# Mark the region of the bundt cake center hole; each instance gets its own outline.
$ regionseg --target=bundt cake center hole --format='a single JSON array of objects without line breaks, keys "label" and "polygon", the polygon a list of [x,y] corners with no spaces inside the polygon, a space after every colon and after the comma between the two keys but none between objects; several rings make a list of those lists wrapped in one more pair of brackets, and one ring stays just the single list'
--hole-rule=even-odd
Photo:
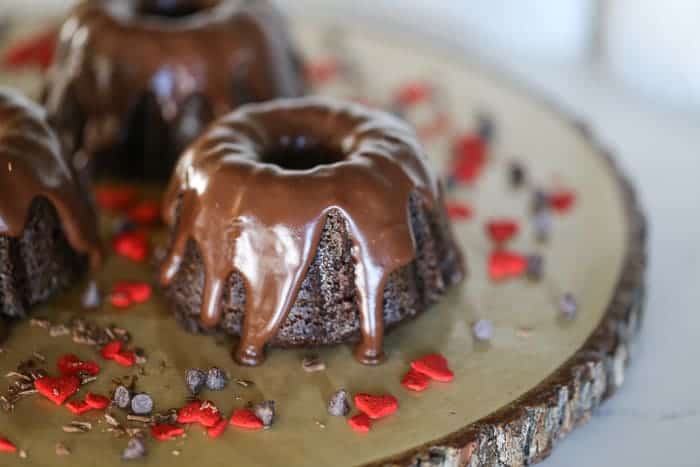
[{"label": "bundt cake center hole", "polygon": [[217,4],[219,0],[137,0],[138,10],[139,14],[149,16],[156,16],[168,18],[180,18],[189,16],[211,8]]},{"label": "bundt cake center hole", "polygon": [[261,162],[275,165],[283,169],[301,171],[313,169],[317,167],[331,164],[339,162],[343,160],[344,156],[340,149],[331,146],[322,142],[312,140],[302,136],[297,137],[283,138],[267,148],[265,150],[261,156]]}]

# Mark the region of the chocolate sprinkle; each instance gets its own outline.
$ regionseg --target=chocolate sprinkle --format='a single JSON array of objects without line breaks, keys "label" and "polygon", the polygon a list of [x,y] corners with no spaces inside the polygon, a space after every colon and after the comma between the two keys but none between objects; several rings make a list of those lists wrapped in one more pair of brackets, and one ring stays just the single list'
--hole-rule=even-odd
[{"label": "chocolate sprinkle", "polygon": [[348,392],[344,389],[340,389],[333,395],[328,404],[328,413],[333,416],[346,416],[350,411],[350,405],[349,396]]},{"label": "chocolate sprinkle", "polygon": [[521,188],[524,184],[526,179],[525,170],[522,164],[516,161],[512,161],[510,165],[509,170],[509,182],[512,188],[516,189]]}]

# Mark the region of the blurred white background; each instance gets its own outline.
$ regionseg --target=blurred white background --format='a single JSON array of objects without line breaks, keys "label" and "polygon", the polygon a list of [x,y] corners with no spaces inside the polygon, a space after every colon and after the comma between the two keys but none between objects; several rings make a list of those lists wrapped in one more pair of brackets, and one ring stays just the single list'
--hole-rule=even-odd
[{"label": "blurred white background", "polygon": [[[292,9],[308,4],[317,4],[366,16],[388,18],[464,45],[487,57],[527,60],[556,63],[595,63],[637,92],[655,100],[657,104],[700,114],[700,1],[696,0],[359,0],[329,0],[322,2],[311,0],[278,0]],[[44,6],[65,6],[73,0],[0,0],[0,16],[3,9],[32,13]]]},{"label": "blurred white background", "polygon": [[[345,21],[388,22],[396,27],[415,30],[432,39],[457,45],[489,61],[537,92],[557,101],[561,107],[586,119],[603,142],[609,145],[637,185],[651,225],[650,291],[643,335],[622,391],[598,411],[598,416],[563,442],[545,465],[573,467],[606,466],[666,467],[698,466],[697,435],[700,431],[700,377],[694,366],[700,327],[700,183],[700,0],[278,0],[294,14],[328,16]],[[34,15],[47,4],[66,7],[70,0],[0,0],[0,16],[12,10]]]}]

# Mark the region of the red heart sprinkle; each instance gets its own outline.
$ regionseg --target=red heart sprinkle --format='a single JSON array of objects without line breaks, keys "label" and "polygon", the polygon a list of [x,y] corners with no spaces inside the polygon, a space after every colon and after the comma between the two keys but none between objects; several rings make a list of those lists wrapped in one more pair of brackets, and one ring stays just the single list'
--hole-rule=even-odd
[{"label": "red heart sprinkle", "polygon": [[527,258],[522,255],[510,252],[502,251],[495,251],[490,255],[489,262],[489,275],[491,279],[497,281],[520,276],[524,274],[527,268]]},{"label": "red heart sprinkle", "polygon": [[207,428],[215,427],[221,420],[221,416],[217,407],[210,401],[193,401],[179,411],[177,421],[184,424],[194,423],[198,423]]},{"label": "red heart sprinkle", "polygon": [[136,202],[138,197],[138,192],[132,187],[112,185],[104,185],[99,187],[95,191],[95,197],[98,205],[103,209],[111,211],[120,211],[128,208]]},{"label": "red heart sprinkle", "polygon": [[518,234],[519,230],[519,225],[514,221],[506,219],[496,219],[498,220],[493,220],[487,223],[486,228],[487,233],[493,242],[502,243],[506,242]]},{"label": "red heart sprinkle", "polygon": [[559,213],[565,213],[570,210],[573,206],[575,202],[575,194],[570,191],[556,191],[558,192],[551,193],[549,197],[549,201],[551,208],[555,211]]},{"label": "red heart sprinkle", "polygon": [[421,392],[428,388],[430,379],[428,376],[413,369],[411,369],[404,377],[401,383],[406,389],[417,392]]},{"label": "red heart sprinkle", "polygon": [[122,291],[120,292],[112,292],[110,295],[110,303],[116,308],[120,309],[124,309],[130,307],[132,303],[132,301],[128,293]]},{"label": "red heart sprinkle", "polygon": [[339,67],[337,63],[334,59],[328,59],[326,60],[307,64],[305,72],[309,81],[320,84],[327,82],[336,78],[339,72]]},{"label": "red heart sprinkle", "polygon": [[184,429],[181,427],[163,423],[155,425],[151,428],[151,433],[154,438],[161,441],[167,441],[184,434]]},{"label": "red heart sprinkle", "polygon": [[261,430],[264,426],[263,422],[254,414],[254,412],[248,409],[237,409],[233,414],[230,420],[230,424],[235,427],[244,429],[249,430]]},{"label": "red heart sprinkle", "polygon": [[160,222],[160,204],[154,201],[147,200],[141,202],[129,209],[128,214],[128,218],[135,223],[143,225],[152,225]]},{"label": "red heart sprinkle", "polygon": [[416,82],[412,83],[406,83],[398,89],[395,100],[402,106],[406,107],[413,106],[430,99],[433,93],[433,89],[429,84],[420,82]]},{"label": "red heart sprinkle", "polygon": [[12,46],[5,54],[3,58],[3,64],[9,67],[20,67],[36,65],[44,71],[52,64],[57,41],[57,33],[53,28],[35,35]]},{"label": "red heart sprinkle", "polygon": [[2,437],[0,437],[0,452],[7,453],[15,453],[17,450],[17,446],[6,438]]},{"label": "red heart sprinkle", "polygon": [[360,413],[352,417],[347,420],[348,425],[356,432],[361,433],[366,433],[370,431],[371,427],[371,421],[369,417],[364,413]]},{"label": "red heart sprinkle", "polygon": [[136,355],[134,352],[126,351],[124,352],[120,352],[112,356],[112,360],[118,364],[124,367],[130,367],[134,365],[136,360]]},{"label": "red heart sprinkle", "polygon": [[411,362],[411,366],[414,370],[427,376],[436,381],[445,382],[449,382],[453,380],[454,374],[449,368],[447,359],[443,356],[439,354],[430,354]]},{"label": "red heart sprinkle", "polygon": [[452,174],[455,180],[466,183],[473,183],[478,178],[482,171],[486,161],[486,146],[483,140],[477,135],[470,134],[462,137],[457,140],[454,146],[453,153],[453,169]]},{"label": "red heart sprinkle", "polygon": [[85,401],[92,409],[99,410],[106,409],[110,405],[111,401],[110,399],[104,396],[95,394],[88,392],[85,397]]},{"label": "red heart sprinkle", "polygon": [[360,393],[354,396],[355,405],[359,411],[363,412],[372,419],[380,419],[389,416],[398,410],[398,401],[393,395],[373,395]]},{"label": "red heart sprinkle", "polygon": [[70,401],[66,403],[66,405],[70,412],[76,415],[81,415],[94,409],[87,403],[83,401]]},{"label": "red heart sprinkle", "polygon": [[88,361],[84,362],[80,360],[80,358],[73,354],[69,354],[59,358],[57,363],[58,369],[62,376],[77,376],[80,372],[91,376],[95,376],[100,373],[100,368],[98,364],[92,361]]},{"label": "red heart sprinkle", "polygon": [[119,295],[126,295],[129,301],[129,304],[134,303],[140,304],[148,301],[152,294],[152,289],[151,285],[145,282],[135,281],[121,281],[114,285],[112,296]]},{"label": "red heart sprinkle", "polygon": [[448,217],[453,220],[468,220],[473,216],[473,212],[471,208],[468,204],[454,201],[449,201],[446,203],[447,213]]},{"label": "red heart sprinkle", "polygon": [[117,354],[121,351],[123,345],[121,341],[113,341],[102,347],[101,352],[102,356],[107,359],[111,359]]},{"label": "red heart sprinkle", "polygon": [[48,377],[40,378],[34,381],[35,389],[41,394],[56,404],[61,405],[72,395],[77,391],[80,385],[80,379],[75,376],[66,376],[68,377],[56,378],[52,378]]},{"label": "red heart sprinkle", "polygon": [[219,438],[226,430],[229,424],[228,420],[224,419],[220,419],[220,421],[215,425],[207,429],[207,433],[210,438],[215,439]]},{"label": "red heart sprinkle", "polygon": [[178,412],[177,422],[182,424],[199,423],[199,412],[201,404],[201,401],[193,401],[185,406],[185,407],[180,409]]},{"label": "red heart sprinkle", "polygon": [[119,255],[136,262],[142,262],[147,258],[149,251],[148,237],[143,231],[130,231],[121,233],[115,236],[113,240],[113,247],[116,253]]}]

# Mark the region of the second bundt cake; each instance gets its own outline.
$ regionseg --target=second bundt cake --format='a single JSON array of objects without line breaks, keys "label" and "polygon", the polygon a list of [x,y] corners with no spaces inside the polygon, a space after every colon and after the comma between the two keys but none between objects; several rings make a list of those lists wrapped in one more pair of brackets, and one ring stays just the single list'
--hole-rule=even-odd
[{"label": "second bundt cake", "polygon": [[25,317],[31,305],[45,300],[55,292],[74,281],[91,265],[96,268],[102,259],[94,213],[75,180],[72,172],[63,158],[58,138],[48,125],[43,109],[13,91],[0,88],[0,319],[16,319]]},{"label": "second bundt cake", "polygon": [[256,365],[264,361],[264,345],[309,346],[359,340],[354,356],[363,363],[374,364],[382,360],[384,330],[416,315],[440,297],[447,287],[460,281],[464,276],[463,261],[446,216],[442,190],[427,167],[422,148],[411,128],[390,115],[354,104],[309,97],[248,105],[216,122],[188,148],[179,161],[164,200],[164,218],[173,233],[169,254],[162,265],[161,278],[179,320],[191,331],[218,329],[241,337],[234,357],[242,364]]},{"label": "second bundt cake", "polygon": [[73,154],[73,165],[85,174],[135,179],[167,179],[181,150],[215,117],[226,113],[242,104],[303,95],[306,88],[301,60],[292,46],[290,36],[282,17],[268,0],[247,1],[241,0],[86,0],[76,6],[62,27],[55,63],[50,71],[44,99],[52,122]]}]

